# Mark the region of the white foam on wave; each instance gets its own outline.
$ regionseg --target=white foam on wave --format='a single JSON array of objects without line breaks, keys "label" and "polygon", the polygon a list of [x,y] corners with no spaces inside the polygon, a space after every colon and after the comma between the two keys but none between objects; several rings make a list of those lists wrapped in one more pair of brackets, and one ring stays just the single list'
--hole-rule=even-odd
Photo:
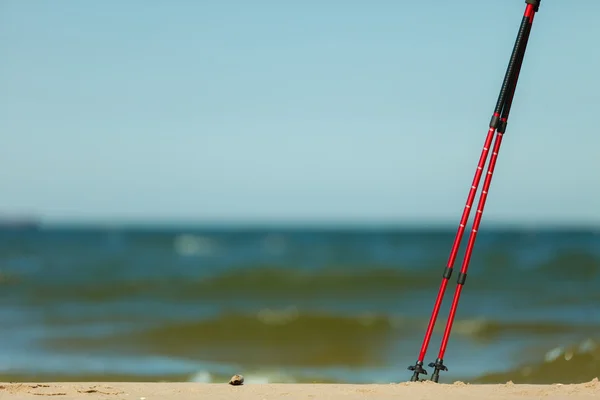
[{"label": "white foam on wave", "polygon": [[207,371],[200,371],[195,374],[189,379],[190,382],[201,383],[212,383],[213,381],[213,376]]},{"label": "white foam on wave", "polygon": [[295,321],[299,316],[299,311],[294,305],[283,310],[274,310],[269,308],[261,309],[257,314],[257,318],[263,323],[267,325],[282,325]]},{"label": "white foam on wave", "polygon": [[566,347],[562,346],[558,346],[546,352],[544,356],[544,361],[547,363],[553,362],[559,358],[562,357],[567,361],[571,360],[575,354],[581,354],[590,353],[594,351],[598,346],[596,342],[590,338],[588,338],[574,346]]},{"label": "white foam on wave", "polygon": [[[293,377],[279,371],[258,371],[246,373],[242,371],[241,373],[244,377],[244,384],[257,384],[280,383],[295,383],[296,381]],[[201,370],[190,377],[188,382],[201,383],[222,383],[227,381],[228,377],[224,373],[223,377],[217,376],[206,370]],[[229,375],[240,374],[240,371],[236,372],[231,371]]]},{"label": "white foam on wave", "polygon": [[207,237],[184,234],[176,237],[173,244],[176,253],[183,256],[206,255],[213,253],[216,249],[216,243],[211,239]]}]

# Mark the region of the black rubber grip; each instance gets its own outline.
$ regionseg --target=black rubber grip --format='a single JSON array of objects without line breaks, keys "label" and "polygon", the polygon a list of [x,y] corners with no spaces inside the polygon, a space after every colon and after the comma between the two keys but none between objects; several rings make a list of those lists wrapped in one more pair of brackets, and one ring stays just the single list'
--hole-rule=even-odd
[{"label": "black rubber grip", "polygon": [[489,126],[491,128],[496,129],[498,125],[499,120],[499,116],[495,114],[494,114],[491,119]]},{"label": "black rubber grip", "polygon": [[467,275],[468,274],[460,272],[458,277],[457,282],[459,285],[464,285],[464,284],[466,280]]},{"label": "black rubber grip", "polygon": [[504,134],[506,131],[507,125],[507,121],[500,121],[497,128],[497,132],[501,134]]},{"label": "black rubber grip", "polygon": [[523,17],[511,56],[509,63],[507,67],[504,79],[495,109],[495,114],[500,114],[505,104],[507,93],[514,77],[514,71],[518,56],[521,51],[525,34],[530,20],[527,16],[523,16]]},{"label": "black rubber grip", "polygon": [[502,134],[506,133],[507,123],[516,89],[517,83],[526,50],[532,26],[528,22],[523,37],[523,42],[515,63],[515,68],[514,75],[510,84],[509,84],[507,96],[498,125],[497,131]]},{"label": "black rubber grip", "polygon": [[446,279],[450,279],[452,275],[453,269],[448,267],[446,267],[443,274],[443,278]]}]

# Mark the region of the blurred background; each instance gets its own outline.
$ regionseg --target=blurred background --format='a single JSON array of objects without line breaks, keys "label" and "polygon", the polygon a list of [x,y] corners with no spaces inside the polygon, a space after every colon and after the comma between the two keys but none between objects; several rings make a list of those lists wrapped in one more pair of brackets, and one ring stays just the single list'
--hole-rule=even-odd
[{"label": "blurred background", "polygon": [[[422,341],[525,6],[524,1],[323,1],[141,1],[65,2],[0,0],[0,218],[0,380],[147,380],[221,382],[240,372],[251,382],[395,382],[408,380]],[[595,113],[600,107],[597,72],[600,68],[600,55],[595,49],[600,30],[595,21],[600,1],[543,2],[534,24],[510,118],[449,346],[442,381],[499,382],[582,382],[600,375],[600,158]],[[425,362],[435,361],[455,282],[452,278]]]}]

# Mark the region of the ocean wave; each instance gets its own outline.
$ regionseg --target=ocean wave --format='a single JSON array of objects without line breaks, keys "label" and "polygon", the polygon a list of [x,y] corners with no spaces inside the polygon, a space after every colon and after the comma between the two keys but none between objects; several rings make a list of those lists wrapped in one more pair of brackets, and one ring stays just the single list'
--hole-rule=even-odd
[{"label": "ocean wave", "polygon": [[516,383],[543,384],[561,383],[565,384],[586,382],[600,376],[600,340],[588,338],[577,343],[566,346],[559,346],[549,349],[536,361],[521,365],[507,371],[486,374],[476,379],[473,383],[503,383],[509,381]]},{"label": "ocean wave", "polygon": [[217,275],[195,278],[166,276],[123,280],[107,280],[100,277],[75,284],[67,282],[52,283],[35,281],[22,285],[11,284],[19,288],[22,295],[25,290],[30,301],[74,300],[92,302],[99,302],[139,296],[150,296],[154,299],[181,301],[194,300],[213,300],[255,298],[271,298],[275,299],[306,298],[313,296],[338,298],[343,297],[355,297],[371,293],[391,293],[397,297],[409,290],[422,289],[437,286],[441,280],[441,274],[426,270],[412,272],[382,268],[373,268],[349,271],[342,268],[313,271],[305,271],[288,268],[260,267],[224,271]]},{"label": "ocean wave", "polygon": [[[263,308],[251,314],[224,310],[217,316],[196,320],[170,321],[162,320],[152,325],[139,324],[125,331],[104,330],[107,334],[91,336],[72,334],[77,331],[72,327],[63,334],[45,338],[44,343],[49,349],[71,351],[100,351],[148,354],[221,363],[238,363],[246,365],[275,366],[315,366],[340,365],[365,367],[385,365],[399,348],[416,345],[426,326],[427,320],[371,313],[347,315],[301,310],[295,307],[277,309]],[[596,332],[600,329],[597,325],[578,325],[556,322],[511,321],[507,322],[473,319],[459,319],[454,323],[453,336],[460,336],[488,343],[501,337],[515,336],[521,340],[532,340],[544,335],[579,335]],[[436,324],[436,335],[444,329],[444,323]]]},{"label": "ocean wave", "polygon": [[379,315],[348,316],[300,312],[292,307],[284,310],[264,309],[255,314],[224,313],[218,317],[199,321],[164,323],[158,326],[136,329],[128,332],[98,337],[63,337],[47,338],[44,342],[47,347],[69,351],[96,350],[147,353],[190,359],[224,363],[242,363],[246,365],[313,366],[336,364],[361,366],[383,364],[391,342],[397,338],[405,325],[402,320]]},{"label": "ocean wave", "polygon": [[[75,301],[79,303],[98,303],[143,298],[166,302],[217,301],[221,302],[261,300],[286,301],[302,301],[310,299],[327,299],[342,302],[348,299],[379,299],[392,298],[403,302],[418,292],[429,291],[433,297],[441,281],[441,269],[426,268],[409,270],[378,267],[352,268],[326,268],[315,270],[307,270],[270,266],[254,266],[237,269],[211,271],[203,276],[179,276],[167,273],[121,279],[99,274],[77,282],[70,282],[68,276],[60,280],[32,279],[26,280],[10,274],[0,275],[0,282],[6,295],[19,296],[21,303],[44,304],[51,302]],[[480,271],[469,278],[469,292],[487,296],[490,292],[499,295],[506,294],[508,302],[512,296],[527,293],[536,293],[535,297],[528,296],[532,305],[549,305],[557,301],[561,303],[600,302],[600,292],[593,289],[600,279],[595,279],[595,264],[583,265],[579,276],[576,267],[560,269],[555,263],[547,263],[540,269],[516,272],[501,270]],[[580,276],[582,286],[576,289],[564,284],[563,274],[569,275],[570,280]],[[515,274],[520,278],[515,280]]]},{"label": "ocean wave", "polygon": [[541,272],[552,274],[555,279],[558,278],[564,281],[596,279],[600,277],[600,257],[589,252],[584,251],[562,250],[543,262],[536,265],[535,270]]},{"label": "ocean wave", "polygon": [[[563,322],[547,321],[498,321],[482,319],[465,319],[461,320],[457,320],[453,325],[452,333],[473,338],[483,341],[492,341],[503,335],[510,335],[522,338],[539,337],[542,335],[550,335],[571,334],[576,333],[582,335],[588,333],[592,334],[599,331],[600,327],[596,324],[575,324]],[[436,325],[436,330],[441,332],[443,328],[442,324]]]}]

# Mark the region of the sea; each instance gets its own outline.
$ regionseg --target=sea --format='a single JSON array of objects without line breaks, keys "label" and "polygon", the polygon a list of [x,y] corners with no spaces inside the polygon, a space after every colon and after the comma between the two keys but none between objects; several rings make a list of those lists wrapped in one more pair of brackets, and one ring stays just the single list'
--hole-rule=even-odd
[{"label": "sea", "polygon": [[[455,235],[456,227],[235,227],[95,226],[44,226],[38,229],[0,229],[0,381],[164,381],[225,382],[234,374],[244,374],[247,383],[288,382],[391,383],[408,381],[418,355]],[[600,228],[484,227],[478,235],[444,360],[449,370],[441,373],[440,382],[466,382],[563,383],[584,382],[600,375]],[[456,282],[457,272],[450,281],[424,363],[431,376],[428,363],[436,360]],[[465,239],[454,268],[461,268]]]}]

